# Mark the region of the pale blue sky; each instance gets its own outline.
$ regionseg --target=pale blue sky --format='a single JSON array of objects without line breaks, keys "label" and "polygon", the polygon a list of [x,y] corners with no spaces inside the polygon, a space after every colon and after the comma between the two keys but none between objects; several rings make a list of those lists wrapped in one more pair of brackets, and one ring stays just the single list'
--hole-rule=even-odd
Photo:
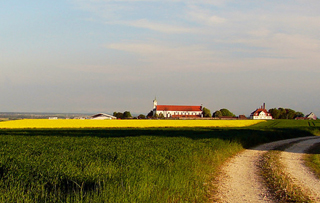
[{"label": "pale blue sky", "polygon": [[82,0],[30,1],[13,0],[0,2],[0,112],[12,111],[21,112],[99,112],[128,111],[147,114],[153,106],[152,101],[156,95],[159,104],[196,105],[202,104],[212,111],[226,107],[236,114],[248,115],[265,101],[268,108],[290,108],[307,114],[312,111],[320,116],[319,94],[320,90],[320,12],[320,1],[314,0],[255,1],[215,0]]}]

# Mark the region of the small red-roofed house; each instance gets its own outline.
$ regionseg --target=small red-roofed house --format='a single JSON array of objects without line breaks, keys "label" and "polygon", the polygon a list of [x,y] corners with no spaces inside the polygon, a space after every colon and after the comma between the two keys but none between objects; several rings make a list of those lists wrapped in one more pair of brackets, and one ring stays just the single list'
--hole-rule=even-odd
[{"label": "small red-roofed house", "polygon": [[254,112],[251,113],[250,117],[251,119],[260,120],[268,120],[273,119],[271,114],[266,110],[265,105],[264,103],[263,106],[262,106],[254,111]]},{"label": "small red-roofed house", "polygon": [[158,105],[156,99],[152,102],[154,103],[153,112],[153,116],[158,115],[158,116],[162,115],[166,118],[199,118],[203,116],[202,106],[193,106],[173,105]]}]

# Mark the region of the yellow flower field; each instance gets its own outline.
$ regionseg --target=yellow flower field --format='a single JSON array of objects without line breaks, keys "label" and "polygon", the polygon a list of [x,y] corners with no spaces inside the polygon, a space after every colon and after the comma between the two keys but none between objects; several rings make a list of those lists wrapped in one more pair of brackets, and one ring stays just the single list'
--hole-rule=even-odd
[{"label": "yellow flower field", "polygon": [[61,128],[139,128],[162,127],[243,127],[253,125],[262,122],[266,122],[261,120],[65,120],[33,119],[23,119],[25,120],[4,121],[0,123],[0,129],[23,129],[30,128],[34,129]]}]

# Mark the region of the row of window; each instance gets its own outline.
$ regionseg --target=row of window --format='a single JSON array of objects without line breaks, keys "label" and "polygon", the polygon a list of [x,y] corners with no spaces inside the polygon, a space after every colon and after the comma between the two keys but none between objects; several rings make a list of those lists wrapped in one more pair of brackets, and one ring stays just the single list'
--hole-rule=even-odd
[{"label": "row of window", "polygon": [[[178,112],[174,112],[173,115],[199,115],[202,113],[192,113]],[[168,114],[170,114],[169,112]]]}]

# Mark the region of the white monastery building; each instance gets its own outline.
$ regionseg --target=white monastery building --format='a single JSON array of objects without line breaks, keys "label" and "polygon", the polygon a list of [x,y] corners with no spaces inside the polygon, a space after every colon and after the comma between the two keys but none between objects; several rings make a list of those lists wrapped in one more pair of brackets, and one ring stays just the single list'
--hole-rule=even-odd
[{"label": "white monastery building", "polygon": [[158,105],[156,99],[153,102],[154,106],[153,107],[153,116],[158,115],[158,116],[162,114],[165,118],[201,118],[203,114],[202,107],[203,106],[191,106],[171,105]]},{"label": "white monastery building", "polygon": [[254,119],[267,120],[273,119],[271,114],[266,110],[265,103],[261,106],[261,107],[257,109],[253,112],[251,113],[250,118],[250,119]]}]

